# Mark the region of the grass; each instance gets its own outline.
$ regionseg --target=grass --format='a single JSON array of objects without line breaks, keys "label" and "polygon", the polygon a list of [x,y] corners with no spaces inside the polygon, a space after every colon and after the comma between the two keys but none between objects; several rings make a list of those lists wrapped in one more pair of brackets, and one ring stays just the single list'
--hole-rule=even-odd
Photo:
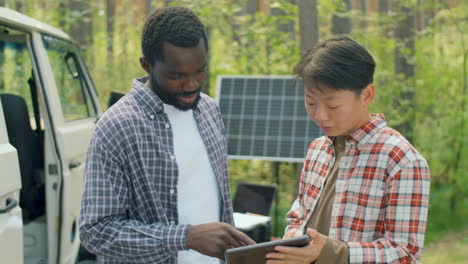
[{"label": "grass", "polygon": [[468,263],[468,230],[457,233],[452,233],[448,234],[442,238],[438,241],[428,245],[423,251],[423,255],[421,259],[421,264],[443,264],[447,263],[454,264]]}]

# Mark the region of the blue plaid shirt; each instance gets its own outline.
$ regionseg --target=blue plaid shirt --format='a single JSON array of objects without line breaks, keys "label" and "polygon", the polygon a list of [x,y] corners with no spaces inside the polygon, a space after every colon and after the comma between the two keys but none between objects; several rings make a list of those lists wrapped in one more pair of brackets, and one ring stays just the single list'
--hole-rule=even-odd
[{"label": "blue plaid shirt", "polygon": [[[174,154],[173,135],[168,116],[164,113],[162,102],[158,96],[145,85],[147,77],[134,80],[131,92],[122,98],[101,117],[97,125],[89,147],[85,171],[85,177],[80,219],[80,238],[84,246],[99,257],[103,263],[177,263],[177,251],[186,249],[186,233],[188,225],[178,225],[177,195],[178,169]],[[232,205],[230,197],[226,145],[223,121],[218,107],[212,99],[202,93],[198,106],[193,113],[208,154],[210,162],[219,184],[222,202],[221,221],[233,224]],[[192,187],[202,189],[203,185]]]}]

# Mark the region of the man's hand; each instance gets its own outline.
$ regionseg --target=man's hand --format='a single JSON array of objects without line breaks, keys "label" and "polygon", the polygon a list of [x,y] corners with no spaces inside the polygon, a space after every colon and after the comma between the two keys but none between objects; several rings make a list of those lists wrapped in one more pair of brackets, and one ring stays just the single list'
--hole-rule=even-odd
[{"label": "man's hand", "polygon": [[327,237],[321,234],[315,230],[308,228],[307,233],[311,238],[311,242],[306,246],[301,248],[282,246],[278,246],[274,248],[275,252],[271,252],[266,254],[265,258],[267,259],[266,263],[269,264],[309,264],[315,261],[319,257],[322,250],[326,242]]},{"label": "man's hand", "polygon": [[187,233],[186,243],[187,247],[206,255],[219,258],[219,259],[224,260],[224,253],[226,249],[255,244],[255,242],[243,233],[237,230],[229,224],[218,222],[213,223],[188,226]]}]

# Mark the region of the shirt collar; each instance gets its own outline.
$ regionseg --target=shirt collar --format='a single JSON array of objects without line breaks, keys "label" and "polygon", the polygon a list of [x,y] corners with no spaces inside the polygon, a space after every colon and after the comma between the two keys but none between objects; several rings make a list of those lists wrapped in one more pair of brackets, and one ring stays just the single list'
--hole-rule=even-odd
[{"label": "shirt collar", "polygon": [[148,80],[148,75],[143,77],[139,78],[133,80],[131,93],[135,98],[142,106],[145,109],[151,113],[162,113],[164,108],[163,107],[163,103],[159,96],[154,92],[147,86],[145,84]]},{"label": "shirt collar", "polygon": [[[352,133],[346,138],[346,142],[349,142],[357,146],[358,149],[363,145],[367,143],[370,138],[382,128],[386,126],[386,123],[384,114],[370,114],[370,120],[364,124],[359,128]],[[331,137],[325,136],[326,141],[331,145],[335,137]]]},{"label": "shirt collar", "polygon": [[[149,76],[143,76],[145,77],[138,78],[133,80],[131,93],[136,99],[143,107],[145,109],[151,113],[157,113],[159,114],[164,112],[164,107],[163,102],[157,94],[153,91],[145,84],[148,80]],[[194,110],[194,112],[198,111],[200,106],[200,101],[197,106]]]},{"label": "shirt collar", "polygon": [[358,148],[363,145],[367,143],[378,131],[387,125],[384,114],[371,114],[370,116],[370,120],[364,124],[358,129],[352,133],[351,134],[347,139],[357,145]]}]

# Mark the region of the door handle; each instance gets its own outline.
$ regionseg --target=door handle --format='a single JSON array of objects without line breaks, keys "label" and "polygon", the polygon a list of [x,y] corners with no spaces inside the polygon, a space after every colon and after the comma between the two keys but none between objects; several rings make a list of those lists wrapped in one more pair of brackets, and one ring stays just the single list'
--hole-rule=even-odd
[{"label": "door handle", "polygon": [[18,205],[18,201],[15,199],[7,198],[6,201],[6,207],[1,209],[0,210],[0,214],[3,214],[8,212],[14,208]]},{"label": "door handle", "polygon": [[81,162],[77,161],[73,161],[69,163],[69,169],[73,169],[79,167],[81,164]]}]

